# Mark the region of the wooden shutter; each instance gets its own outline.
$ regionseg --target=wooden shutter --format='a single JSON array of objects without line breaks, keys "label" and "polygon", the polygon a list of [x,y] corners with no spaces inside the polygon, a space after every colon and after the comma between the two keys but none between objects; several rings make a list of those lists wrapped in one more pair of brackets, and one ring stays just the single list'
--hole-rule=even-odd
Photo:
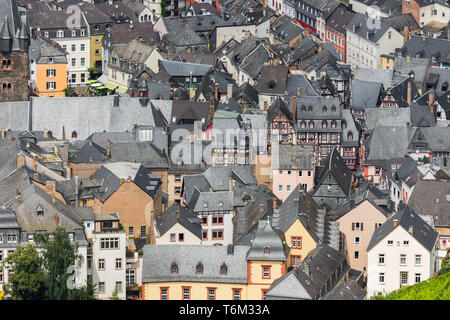
[{"label": "wooden shutter", "polygon": [[353,221],[352,226],[352,231],[356,230],[355,229],[355,224]]},{"label": "wooden shutter", "polygon": [[361,221],[361,231],[363,231],[363,223]]}]

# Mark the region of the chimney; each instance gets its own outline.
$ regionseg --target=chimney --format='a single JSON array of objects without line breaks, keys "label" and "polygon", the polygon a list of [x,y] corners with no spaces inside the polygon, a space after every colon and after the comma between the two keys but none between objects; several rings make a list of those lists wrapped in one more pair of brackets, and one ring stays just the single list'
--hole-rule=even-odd
[{"label": "chimney", "polygon": [[3,124],[1,127],[1,139],[4,140],[5,140],[5,129]]},{"label": "chimney", "polygon": [[65,128],[63,125],[62,132],[62,140],[66,140],[66,137]]},{"label": "chimney", "polygon": [[54,47],[54,40],[52,40],[52,47]]},{"label": "chimney", "polygon": [[424,34],[422,37],[422,41],[425,42],[426,42],[426,38]]},{"label": "chimney", "polygon": [[43,130],[43,135],[44,137],[48,137],[48,130],[46,129]]},{"label": "chimney", "polygon": [[409,63],[411,62],[411,56],[410,55],[406,55],[406,62]]},{"label": "chimney", "polygon": [[215,88],[214,91],[215,89],[214,96],[215,100],[219,101],[217,100],[219,100],[218,93],[218,84],[215,84]]},{"label": "chimney", "polygon": [[45,190],[47,194],[54,196],[56,188],[56,181],[52,181],[48,180],[45,183],[46,189],[47,190]]},{"label": "chimney", "polygon": [[292,102],[293,104],[292,115],[294,123],[296,120],[296,96],[293,96]]},{"label": "chimney", "polygon": [[23,154],[19,154],[17,157],[17,161],[16,159],[17,165],[17,169],[18,169],[24,166],[25,164],[25,156]]},{"label": "chimney", "polygon": [[78,175],[75,175],[74,179],[75,185],[75,207],[78,207],[78,200],[79,202],[78,195]]},{"label": "chimney", "polygon": [[407,89],[407,101],[408,105],[410,105],[412,101],[412,95],[411,80],[408,80]]},{"label": "chimney", "polygon": [[232,191],[232,187],[233,185],[231,177],[229,180],[229,191]]},{"label": "chimney", "polygon": [[177,215],[177,221],[179,221],[181,217],[179,213]]},{"label": "chimney", "polygon": [[195,87],[191,85],[189,88],[189,100],[192,101],[193,101],[195,97],[196,91]]},{"label": "chimney", "polygon": [[430,111],[430,112],[434,113],[435,94],[435,90],[432,88],[429,93],[428,99],[429,101],[428,100]]},{"label": "chimney", "polygon": [[393,223],[394,229],[398,224],[398,219],[395,219],[394,218]]},{"label": "chimney", "polygon": [[306,259],[303,263],[302,268],[305,274],[309,276],[310,276],[310,270],[309,261],[310,263],[309,258],[307,261]]},{"label": "chimney", "polygon": [[59,218],[57,214],[56,213],[54,217],[55,223],[55,225],[58,226],[59,224]]},{"label": "chimney", "polygon": [[106,153],[107,157],[111,157],[111,142],[109,138],[107,141],[107,148]]},{"label": "chimney", "polygon": [[264,209],[263,203],[262,205],[261,203],[259,207],[260,209],[260,213],[262,213]]},{"label": "chimney", "polygon": [[408,232],[412,235],[413,233],[413,226],[409,226]]},{"label": "chimney", "polygon": [[17,203],[20,204],[21,204],[21,196],[20,194],[19,189],[20,188],[16,187],[16,193]]},{"label": "chimney", "polygon": [[356,25],[354,23],[353,28],[353,32],[356,32]]},{"label": "chimney", "polygon": [[228,84],[227,87],[227,99],[231,99],[232,98],[232,94],[233,84]]},{"label": "chimney", "polygon": [[268,102],[266,101],[264,101],[264,111],[267,111],[268,109]]},{"label": "chimney", "polygon": [[275,199],[273,199],[273,209],[276,209],[277,207],[277,203]]},{"label": "chimney", "polygon": [[300,97],[301,95],[301,88],[299,85],[297,88],[297,97]]},{"label": "chimney", "polygon": [[36,171],[36,166],[37,168],[36,163],[36,156],[33,156],[33,170]]}]

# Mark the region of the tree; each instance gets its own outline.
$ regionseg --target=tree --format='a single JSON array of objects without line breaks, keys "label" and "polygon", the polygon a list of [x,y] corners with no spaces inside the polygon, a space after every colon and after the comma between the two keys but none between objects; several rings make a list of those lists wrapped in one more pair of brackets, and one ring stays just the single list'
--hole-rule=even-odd
[{"label": "tree", "polygon": [[113,300],[120,300],[118,296],[118,294],[117,289],[115,289],[112,294],[112,296],[108,299]]},{"label": "tree", "polygon": [[15,272],[10,274],[8,281],[4,286],[5,291],[10,293],[12,300],[31,300],[42,299],[43,294],[45,289],[44,284],[44,273],[42,268],[43,262],[35,248],[30,243],[25,247],[18,247],[12,254],[8,256],[0,267],[12,269]]},{"label": "tree", "polygon": [[[69,277],[74,279],[75,268],[81,266],[82,256],[77,253],[78,249],[78,245],[72,246],[67,233],[64,228],[58,227],[51,233],[40,233],[36,235],[35,240],[37,245],[43,248],[43,268],[48,271],[44,274],[45,292],[45,298],[51,300],[93,299],[93,287],[89,285],[78,289],[71,288],[68,284]],[[67,272],[72,269],[74,271]]]}]

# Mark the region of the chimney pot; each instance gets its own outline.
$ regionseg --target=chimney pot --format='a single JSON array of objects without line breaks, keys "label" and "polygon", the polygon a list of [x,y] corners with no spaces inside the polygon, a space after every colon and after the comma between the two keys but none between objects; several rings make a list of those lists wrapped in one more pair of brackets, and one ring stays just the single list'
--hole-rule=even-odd
[{"label": "chimney pot", "polygon": [[5,138],[5,128],[3,124],[1,127],[1,139],[4,140]]},{"label": "chimney pot", "polygon": [[58,226],[59,224],[59,218],[57,214],[56,213],[54,217],[55,221],[55,225]]},{"label": "chimney pot", "polygon": [[393,221],[393,225],[395,228],[398,224],[398,221],[399,220],[395,219]]},{"label": "chimney pot", "polygon": [[107,157],[111,157],[111,142],[109,138],[107,141]]},{"label": "chimney pot", "polygon": [[263,204],[260,204],[260,213],[262,213],[264,209],[264,208]]}]

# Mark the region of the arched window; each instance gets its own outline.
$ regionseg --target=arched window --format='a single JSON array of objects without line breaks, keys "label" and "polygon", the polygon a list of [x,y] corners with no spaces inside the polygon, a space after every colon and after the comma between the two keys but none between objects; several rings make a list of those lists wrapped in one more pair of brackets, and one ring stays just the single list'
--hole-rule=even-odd
[{"label": "arched window", "polygon": [[78,132],[74,131],[72,133],[72,138],[77,138],[77,133]]},{"label": "arched window", "polygon": [[312,112],[313,110],[312,106],[309,106],[308,109],[309,112]]},{"label": "arched window", "polygon": [[220,275],[226,275],[227,273],[227,267],[224,263],[220,268]]},{"label": "arched window", "polygon": [[306,128],[306,122],[305,121],[301,121],[301,128]]},{"label": "arched window", "polygon": [[306,106],[302,106],[301,109],[302,112],[305,112],[306,110]]},{"label": "arched window", "polygon": [[171,269],[171,273],[174,274],[178,274],[178,268],[177,264],[172,264]]},{"label": "arched window", "polygon": [[332,112],[336,112],[336,107],[333,105],[331,110]]},{"label": "arched window", "polygon": [[346,128],[347,126],[347,124],[345,120],[343,120],[341,126],[342,128]]},{"label": "arched window", "polygon": [[264,246],[264,254],[270,254],[270,248],[266,246],[265,248]]},{"label": "arched window", "polygon": [[327,122],[328,121],[324,120],[322,122],[322,128],[327,128]]},{"label": "arched window", "polygon": [[337,124],[337,123],[334,119],[331,123],[331,128],[336,128]]},{"label": "arched window", "polygon": [[200,262],[198,265],[197,263],[196,270],[196,274],[203,274],[203,266]]},{"label": "arched window", "polygon": [[313,121],[309,121],[309,128],[314,128],[314,122]]},{"label": "arched window", "polygon": [[8,90],[7,91],[8,93],[12,93],[13,92],[12,88],[12,84],[10,83],[9,82],[7,86]]},{"label": "arched window", "polygon": [[322,110],[323,112],[327,112],[327,107],[325,106],[323,106]]},{"label": "arched window", "polygon": [[353,140],[353,135],[351,131],[349,131],[347,135],[348,140]]}]

